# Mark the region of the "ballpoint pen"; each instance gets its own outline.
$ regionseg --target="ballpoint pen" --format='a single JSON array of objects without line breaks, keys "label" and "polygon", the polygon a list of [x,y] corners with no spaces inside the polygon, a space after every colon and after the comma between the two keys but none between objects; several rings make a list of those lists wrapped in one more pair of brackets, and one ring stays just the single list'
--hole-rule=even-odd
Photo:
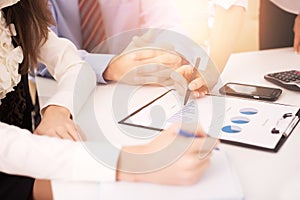
[{"label": "ballpoint pen", "polygon": [[[195,66],[194,66],[192,75],[191,80],[192,81],[195,77],[196,74],[198,70],[197,70],[199,66],[200,62],[200,57],[197,57]],[[191,91],[187,86],[187,89],[184,100],[184,105],[186,105],[186,103],[187,103],[190,96]]]}]

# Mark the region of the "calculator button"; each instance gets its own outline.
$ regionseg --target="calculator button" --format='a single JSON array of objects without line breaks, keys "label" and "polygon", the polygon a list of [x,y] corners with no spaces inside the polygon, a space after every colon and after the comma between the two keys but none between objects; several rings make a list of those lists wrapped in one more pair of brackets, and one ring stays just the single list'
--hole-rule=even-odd
[{"label": "calculator button", "polygon": [[274,77],[275,75],[276,74],[271,74],[268,76]]}]

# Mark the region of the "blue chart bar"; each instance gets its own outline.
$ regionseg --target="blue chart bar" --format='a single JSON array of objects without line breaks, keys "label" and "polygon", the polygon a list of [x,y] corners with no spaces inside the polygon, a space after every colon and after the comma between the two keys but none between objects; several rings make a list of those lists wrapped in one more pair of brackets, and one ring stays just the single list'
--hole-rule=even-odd
[{"label": "blue chart bar", "polygon": [[228,125],[230,126],[226,126],[222,128],[222,131],[226,133],[237,133],[241,132],[241,128],[236,126]]}]

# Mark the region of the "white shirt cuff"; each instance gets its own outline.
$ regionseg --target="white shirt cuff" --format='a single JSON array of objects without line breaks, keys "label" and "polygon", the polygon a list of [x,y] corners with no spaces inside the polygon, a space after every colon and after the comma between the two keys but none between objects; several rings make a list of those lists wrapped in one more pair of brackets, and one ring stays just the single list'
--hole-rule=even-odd
[{"label": "white shirt cuff", "polygon": [[80,54],[81,58],[91,65],[92,69],[95,71],[97,79],[97,83],[101,83],[105,84],[108,83],[104,80],[103,75],[104,72],[107,68],[111,60],[115,55],[109,54],[94,54],[81,51],[80,50]]}]

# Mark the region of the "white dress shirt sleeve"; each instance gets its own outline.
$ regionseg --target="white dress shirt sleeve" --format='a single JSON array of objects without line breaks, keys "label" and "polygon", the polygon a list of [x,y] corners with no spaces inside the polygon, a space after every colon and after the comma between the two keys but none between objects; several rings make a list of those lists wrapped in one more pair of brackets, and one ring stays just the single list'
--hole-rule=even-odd
[{"label": "white dress shirt sleeve", "polygon": [[214,0],[214,2],[215,4],[220,6],[224,8],[224,9],[228,9],[232,6],[234,5],[236,6],[240,6],[245,8],[246,10],[248,7],[248,0]]},{"label": "white dress shirt sleeve", "polygon": [[[114,169],[106,166],[96,161],[92,155],[88,152],[80,142],[76,142],[45,136],[32,135],[29,131],[5,124],[0,122],[0,171],[11,174],[26,176],[41,179],[47,179],[65,181],[91,181],[95,182],[108,181],[115,181],[116,174]],[[112,160],[113,158],[117,164],[118,154],[115,152],[107,152]]]},{"label": "white dress shirt sleeve", "polygon": [[39,58],[39,62],[40,62],[46,65],[49,71],[58,82],[58,89],[55,95],[51,97],[47,103],[45,104],[44,108],[50,105],[57,105],[62,106],[68,108],[72,115],[76,115],[79,111],[96,85],[96,79],[95,74],[91,68],[87,63],[82,60],[78,54],[76,47],[67,39],[59,38],[50,30],[48,39],[43,45],[40,50]]}]

